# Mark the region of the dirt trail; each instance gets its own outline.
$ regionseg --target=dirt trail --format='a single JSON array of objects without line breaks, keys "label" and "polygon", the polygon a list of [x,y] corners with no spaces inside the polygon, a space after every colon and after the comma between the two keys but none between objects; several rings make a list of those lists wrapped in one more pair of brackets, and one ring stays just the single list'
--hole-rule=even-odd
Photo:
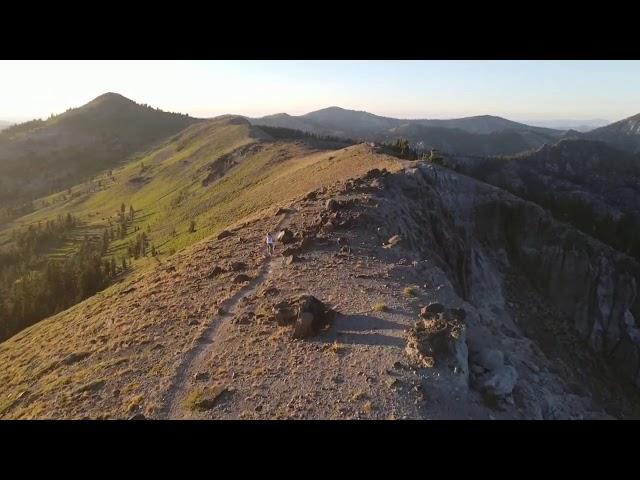
[{"label": "dirt trail", "polygon": [[[190,380],[200,369],[203,362],[216,347],[216,340],[231,326],[231,320],[235,317],[237,308],[243,298],[253,295],[272,273],[274,262],[282,257],[274,256],[265,259],[261,266],[257,276],[221,305],[224,314],[210,319],[210,323],[196,340],[193,347],[185,354],[170,386],[162,409],[157,416],[162,419],[177,419],[184,418],[186,411],[183,405],[183,401],[190,391]],[[288,225],[292,211],[285,212],[273,230],[277,232]]]}]

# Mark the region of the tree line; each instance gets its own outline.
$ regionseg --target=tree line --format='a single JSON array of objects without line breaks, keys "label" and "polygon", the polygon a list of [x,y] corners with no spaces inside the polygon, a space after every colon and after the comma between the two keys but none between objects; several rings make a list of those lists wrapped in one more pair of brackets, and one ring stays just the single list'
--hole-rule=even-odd
[{"label": "tree line", "polygon": [[394,142],[384,142],[380,145],[383,151],[388,154],[401,158],[409,160],[418,160],[418,152],[414,149],[411,148],[408,140],[404,138],[399,138]]},{"label": "tree line", "polygon": [[102,237],[85,234],[74,252],[60,259],[50,257],[46,253],[71,241],[78,241],[71,237],[76,235],[80,222],[75,216],[68,214],[55,219],[33,225],[13,233],[11,246],[0,252],[0,342],[40,320],[65,309],[96,293],[108,285],[110,278],[120,273],[130,265],[123,256],[121,265],[117,265],[115,257],[103,258],[113,237],[105,231]]},{"label": "tree line", "polygon": [[351,145],[358,143],[360,142],[357,140],[328,135],[321,135],[305,131],[281,127],[265,126],[261,125],[258,127],[264,131],[275,139],[295,139],[325,141]]}]

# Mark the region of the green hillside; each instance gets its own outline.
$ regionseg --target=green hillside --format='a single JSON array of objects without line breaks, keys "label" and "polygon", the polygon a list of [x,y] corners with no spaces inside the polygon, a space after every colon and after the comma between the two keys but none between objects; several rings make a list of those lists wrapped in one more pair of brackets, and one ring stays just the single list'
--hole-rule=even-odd
[{"label": "green hillside", "polygon": [[[105,171],[91,180],[35,202],[39,209],[7,224],[0,230],[0,260],[7,266],[0,277],[0,289],[4,290],[5,306],[0,305],[0,325],[4,324],[6,337],[46,316],[66,308],[134,270],[155,264],[162,258],[236,223],[265,213],[295,197],[326,184],[363,173],[377,164],[391,168],[397,164],[389,157],[355,154],[365,146],[326,149],[311,141],[274,139],[242,118],[228,116],[193,125],[160,147],[116,169]],[[74,295],[61,301],[64,291],[51,298],[52,292],[61,283],[51,281],[51,287],[46,287],[47,276],[53,268],[52,276],[64,277]],[[18,268],[15,258],[25,258]]]},{"label": "green hillside", "polygon": [[45,120],[35,120],[7,128],[0,132],[0,204],[0,222],[30,209],[30,201],[40,196],[67,188],[104,170],[115,166],[135,153],[141,153],[199,120],[181,114],[165,112],[145,105],[140,105],[117,94],[107,93],[83,106]]}]

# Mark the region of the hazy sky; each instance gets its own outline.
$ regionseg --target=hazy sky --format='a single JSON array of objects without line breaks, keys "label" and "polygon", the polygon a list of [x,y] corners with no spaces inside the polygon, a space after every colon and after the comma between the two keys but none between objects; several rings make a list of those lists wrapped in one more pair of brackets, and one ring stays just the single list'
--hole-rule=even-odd
[{"label": "hazy sky", "polygon": [[333,105],[401,118],[447,118],[484,114],[497,115],[520,121],[568,119],[603,119],[614,121],[640,112],[640,61],[0,61],[0,119],[12,121],[46,117],[83,104],[106,91],[117,92],[140,103],[202,117],[231,113],[255,116],[281,112],[300,114]]}]

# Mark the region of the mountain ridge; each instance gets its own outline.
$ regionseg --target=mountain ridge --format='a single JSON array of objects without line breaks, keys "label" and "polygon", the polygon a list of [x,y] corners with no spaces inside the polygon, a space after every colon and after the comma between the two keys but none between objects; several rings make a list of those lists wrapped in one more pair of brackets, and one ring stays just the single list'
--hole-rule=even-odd
[{"label": "mountain ridge", "polygon": [[[480,115],[455,119],[402,119],[380,116],[369,112],[353,110],[332,106],[297,116],[283,113],[256,118],[247,117],[253,124],[296,129],[319,135],[327,135],[348,138],[360,138],[367,141],[393,141],[400,137],[406,137],[412,146],[419,150],[427,150],[431,148],[464,154],[511,154],[539,146],[562,136],[562,131],[526,125],[496,116]],[[505,139],[508,143],[503,146]]]}]

